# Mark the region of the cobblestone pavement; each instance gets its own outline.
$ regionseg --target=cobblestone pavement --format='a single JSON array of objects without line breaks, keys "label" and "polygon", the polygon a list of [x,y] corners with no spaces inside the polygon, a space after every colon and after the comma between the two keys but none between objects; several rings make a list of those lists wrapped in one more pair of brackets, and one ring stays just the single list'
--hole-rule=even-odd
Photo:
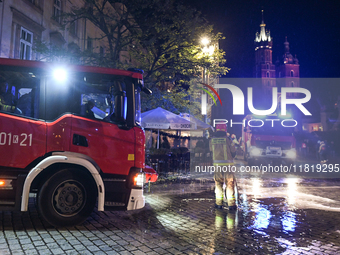
[{"label": "cobblestone pavement", "polygon": [[151,192],[146,194],[147,203],[144,209],[138,211],[122,212],[93,212],[90,218],[82,225],[70,228],[54,228],[41,221],[37,213],[33,198],[30,202],[29,212],[23,213],[0,212],[0,254],[340,254],[340,182],[333,180],[281,179],[264,180],[253,178],[239,178],[240,198],[239,211],[214,210],[214,183],[210,180],[183,180],[154,184],[151,188]]}]

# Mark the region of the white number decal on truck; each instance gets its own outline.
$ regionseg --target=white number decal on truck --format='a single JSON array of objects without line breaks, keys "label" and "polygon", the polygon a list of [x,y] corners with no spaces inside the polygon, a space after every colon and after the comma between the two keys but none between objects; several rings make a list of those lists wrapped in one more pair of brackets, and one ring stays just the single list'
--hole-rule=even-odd
[{"label": "white number decal on truck", "polygon": [[20,146],[32,146],[32,134],[21,133],[23,134],[18,135],[12,135],[12,133],[1,132],[0,135],[0,145],[9,145],[16,144],[20,142]]}]

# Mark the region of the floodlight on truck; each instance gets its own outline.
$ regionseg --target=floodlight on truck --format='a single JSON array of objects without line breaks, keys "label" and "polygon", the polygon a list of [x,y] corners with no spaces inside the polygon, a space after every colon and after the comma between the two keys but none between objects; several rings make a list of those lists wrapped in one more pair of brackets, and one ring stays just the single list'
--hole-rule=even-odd
[{"label": "floodlight on truck", "polygon": [[58,68],[53,71],[53,75],[54,79],[58,81],[59,82],[64,82],[67,78],[67,71],[65,69],[61,68]]}]

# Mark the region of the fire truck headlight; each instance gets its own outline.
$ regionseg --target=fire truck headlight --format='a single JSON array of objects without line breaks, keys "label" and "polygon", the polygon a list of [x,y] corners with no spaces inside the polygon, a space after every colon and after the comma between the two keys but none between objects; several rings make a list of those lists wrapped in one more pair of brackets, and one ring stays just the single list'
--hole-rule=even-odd
[{"label": "fire truck headlight", "polygon": [[135,175],[133,181],[134,186],[143,186],[144,179],[144,175],[143,173],[139,173]]},{"label": "fire truck headlight", "polygon": [[67,73],[65,69],[59,68],[55,70],[54,69],[53,75],[54,79],[60,82],[61,82],[65,81],[67,77]]},{"label": "fire truck headlight", "polygon": [[295,149],[292,149],[288,151],[286,155],[288,158],[296,158],[296,153]]},{"label": "fire truck headlight", "polygon": [[250,155],[253,156],[260,156],[261,154],[261,150],[260,149],[255,147],[251,147],[250,150]]},{"label": "fire truck headlight", "polygon": [[12,180],[8,179],[0,179],[0,189],[13,189],[12,182]]}]

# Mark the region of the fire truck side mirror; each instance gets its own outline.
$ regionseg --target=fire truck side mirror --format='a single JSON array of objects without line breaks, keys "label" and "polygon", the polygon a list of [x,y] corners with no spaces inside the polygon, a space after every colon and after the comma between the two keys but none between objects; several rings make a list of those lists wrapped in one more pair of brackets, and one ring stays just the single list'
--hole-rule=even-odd
[{"label": "fire truck side mirror", "polygon": [[[124,92],[115,95],[115,115],[110,117],[115,118],[116,121],[125,121],[126,119],[127,108],[126,110],[127,103],[127,99]],[[112,121],[114,121],[113,119]]]},{"label": "fire truck side mirror", "polygon": [[142,91],[148,95],[151,95],[152,93],[153,92],[149,89],[145,87],[144,88],[143,86]]}]

